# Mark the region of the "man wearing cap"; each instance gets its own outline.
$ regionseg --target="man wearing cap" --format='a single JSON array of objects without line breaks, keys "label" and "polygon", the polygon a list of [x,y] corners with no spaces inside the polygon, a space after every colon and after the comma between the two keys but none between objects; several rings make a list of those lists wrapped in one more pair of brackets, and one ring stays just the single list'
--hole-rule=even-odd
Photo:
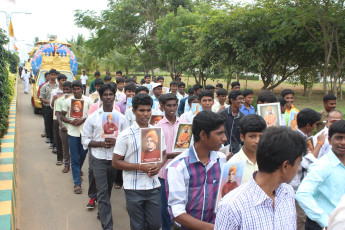
[{"label": "man wearing cap", "polygon": [[42,87],[40,91],[40,97],[39,97],[45,109],[44,113],[47,132],[47,136],[46,143],[50,143],[50,149],[54,149],[55,145],[53,133],[53,110],[50,106],[51,93],[53,89],[57,89],[59,87],[57,83],[56,82],[56,78],[59,73],[59,72],[52,68],[49,72],[50,78],[49,82],[42,86]]},{"label": "man wearing cap", "polygon": [[153,107],[152,107],[153,109],[157,107],[158,106],[159,108],[159,98],[162,93],[162,84],[160,83],[153,83],[152,85],[152,89],[153,95],[151,96],[153,100]]},{"label": "man wearing cap", "polygon": [[80,75],[80,80],[82,84],[83,88],[83,94],[86,95],[86,88],[88,77],[86,74],[85,70],[83,70],[82,73],[81,77]]},{"label": "man wearing cap", "polygon": [[94,74],[95,78],[96,79],[92,81],[90,85],[89,92],[89,94],[91,94],[96,91],[95,84],[95,80],[99,78],[100,78],[101,74],[100,76],[100,72],[96,71]]}]

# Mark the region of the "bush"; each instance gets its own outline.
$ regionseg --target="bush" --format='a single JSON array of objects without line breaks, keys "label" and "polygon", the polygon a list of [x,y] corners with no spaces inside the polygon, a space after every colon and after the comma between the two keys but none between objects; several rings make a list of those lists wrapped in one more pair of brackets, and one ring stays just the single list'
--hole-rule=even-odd
[{"label": "bush", "polygon": [[7,62],[8,60],[7,51],[3,48],[4,46],[8,41],[3,30],[1,28],[0,30],[0,138],[4,136],[3,135],[7,133],[8,125],[8,118],[11,99],[14,91],[14,77],[10,79],[9,80],[8,71],[8,66]]}]

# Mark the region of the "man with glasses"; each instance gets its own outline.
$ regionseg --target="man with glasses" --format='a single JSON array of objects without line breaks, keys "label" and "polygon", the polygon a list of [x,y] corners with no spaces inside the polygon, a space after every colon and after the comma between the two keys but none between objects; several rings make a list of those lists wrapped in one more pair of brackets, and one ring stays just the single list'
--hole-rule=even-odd
[{"label": "man with glasses", "polygon": [[225,127],[226,127],[225,131],[227,139],[225,145],[229,145],[229,156],[235,154],[240,151],[241,147],[241,143],[239,127],[239,122],[244,116],[244,114],[238,110],[241,108],[244,101],[244,97],[242,92],[240,91],[234,90],[229,93],[229,98],[231,106],[230,106],[226,109],[225,109],[219,113],[224,116],[226,119]]}]

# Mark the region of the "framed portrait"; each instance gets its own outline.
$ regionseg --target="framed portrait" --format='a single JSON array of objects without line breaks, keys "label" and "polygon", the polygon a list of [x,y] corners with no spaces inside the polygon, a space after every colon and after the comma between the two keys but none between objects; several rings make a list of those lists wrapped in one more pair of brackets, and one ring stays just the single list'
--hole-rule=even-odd
[{"label": "framed portrait", "polygon": [[132,109],[132,99],[134,98],[129,97],[127,98],[126,107],[126,111],[128,109]]},{"label": "framed portrait", "polygon": [[154,126],[155,125],[162,119],[163,119],[163,115],[152,115],[150,119],[150,120],[149,124]]},{"label": "framed portrait", "polygon": [[99,94],[96,90],[96,92],[94,92],[89,96],[92,100],[94,104],[98,98],[99,101],[100,99],[99,98]]},{"label": "framed portrait", "polygon": [[83,114],[84,100],[76,99],[71,99],[70,113],[70,117],[73,118],[83,118]]},{"label": "framed portrait", "polygon": [[119,125],[119,114],[117,113],[107,112],[103,112],[102,117],[102,121],[101,138],[114,138],[116,139],[118,135]]},{"label": "framed portrait", "polygon": [[217,210],[220,199],[222,198],[231,191],[241,185],[243,176],[244,174],[245,161],[238,161],[240,162],[230,163],[225,163],[222,168],[217,197],[215,212]]},{"label": "framed portrait", "polygon": [[281,113],[280,104],[279,102],[277,103],[259,104],[257,106],[258,110],[258,115],[262,117],[266,121],[267,125],[267,127],[276,126],[280,126],[281,122]]},{"label": "framed portrait", "polygon": [[192,135],[192,125],[190,124],[179,124],[178,127],[174,140],[174,143],[173,152],[181,152],[189,148],[191,143]]},{"label": "framed portrait", "polygon": [[166,94],[170,92],[168,91],[171,90],[167,87],[162,87],[162,94]]},{"label": "framed portrait", "polygon": [[139,157],[140,161],[140,163],[144,164],[147,163],[157,163],[162,161],[162,129],[159,127],[156,127],[152,128],[141,128],[140,131],[140,135],[141,145]]},{"label": "framed portrait", "polygon": [[288,126],[292,128],[291,129],[295,131],[297,128],[297,117],[298,113],[290,113],[289,121]]},{"label": "framed portrait", "polygon": [[192,114],[193,116],[200,112],[201,110],[202,112],[202,108],[200,104],[198,103],[192,103],[191,108]]},{"label": "framed portrait", "polygon": [[61,98],[63,96],[63,92],[57,92],[57,97],[54,101],[53,112],[53,120],[56,120],[57,118],[56,106],[57,102],[56,104],[57,99]]}]

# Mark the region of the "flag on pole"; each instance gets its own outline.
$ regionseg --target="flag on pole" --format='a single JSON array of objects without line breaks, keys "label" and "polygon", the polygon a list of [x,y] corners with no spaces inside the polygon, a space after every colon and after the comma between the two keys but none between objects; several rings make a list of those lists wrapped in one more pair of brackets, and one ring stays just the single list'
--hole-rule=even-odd
[{"label": "flag on pole", "polygon": [[18,50],[18,46],[17,48],[16,44],[14,44],[14,48],[17,52]]},{"label": "flag on pole", "polygon": [[14,37],[14,32],[12,22],[10,19],[9,31],[9,35],[12,37]]}]

